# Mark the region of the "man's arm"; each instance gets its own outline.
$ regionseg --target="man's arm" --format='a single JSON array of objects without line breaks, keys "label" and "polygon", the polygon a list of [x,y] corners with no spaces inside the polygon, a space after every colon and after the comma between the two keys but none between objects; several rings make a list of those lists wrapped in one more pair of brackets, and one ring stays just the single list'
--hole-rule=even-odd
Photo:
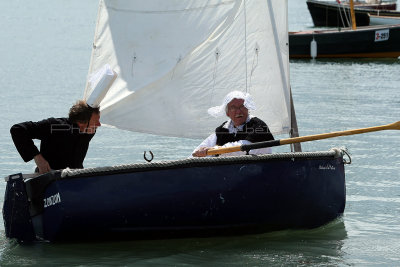
[{"label": "man's arm", "polygon": [[43,120],[42,121],[36,122],[29,121],[13,125],[10,130],[11,135],[16,148],[21,156],[25,162],[31,161],[34,157],[40,153],[38,149],[34,144],[33,139],[37,139],[41,140],[49,135],[51,130],[51,119]]}]

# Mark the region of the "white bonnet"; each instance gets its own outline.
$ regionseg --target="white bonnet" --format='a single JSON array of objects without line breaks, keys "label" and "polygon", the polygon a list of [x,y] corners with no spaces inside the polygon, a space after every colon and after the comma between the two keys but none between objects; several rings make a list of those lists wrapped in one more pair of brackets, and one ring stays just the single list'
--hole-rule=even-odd
[{"label": "white bonnet", "polygon": [[215,117],[219,117],[225,115],[226,115],[226,106],[234,99],[243,99],[244,101],[244,106],[249,110],[256,110],[256,107],[254,102],[250,94],[244,92],[238,91],[232,91],[226,95],[221,105],[219,106],[215,106],[208,109],[208,113],[212,116]]}]

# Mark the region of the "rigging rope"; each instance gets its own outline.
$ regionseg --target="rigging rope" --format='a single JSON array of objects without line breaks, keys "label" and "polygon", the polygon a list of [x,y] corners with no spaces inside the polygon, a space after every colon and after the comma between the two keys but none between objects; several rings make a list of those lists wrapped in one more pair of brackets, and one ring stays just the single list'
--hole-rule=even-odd
[{"label": "rigging rope", "polygon": [[[343,26],[346,27],[350,27],[351,24],[350,21],[351,18],[348,17],[352,16],[350,14],[346,12],[346,9],[342,3],[339,3],[339,12],[342,22]],[[343,20],[341,9],[342,8],[343,10],[343,14],[346,20],[347,24],[347,26]]]},{"label": "rigging rope", "polygon": [[244,21],[245,33],[244,31],[245,37],[244,35],[245,39],[244,41],[245,45],[245,64],[246,86],[246,92],[248,92],[248,80],[247,82],[248,77],[248,73],[247,60],[248,62],[247,55],[247,24],[246,7],[246,0],[244,0]]}]

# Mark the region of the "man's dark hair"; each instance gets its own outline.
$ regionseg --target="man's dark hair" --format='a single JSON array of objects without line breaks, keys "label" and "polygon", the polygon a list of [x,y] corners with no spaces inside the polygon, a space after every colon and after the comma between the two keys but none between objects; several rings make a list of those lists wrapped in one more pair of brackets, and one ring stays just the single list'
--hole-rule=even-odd
[{"label": "man's dark hair", "polygon": [[79,100],[70,108],[69,113],[69,120],[73,123],[81,122],[82,123],[89,122],[92,114],[95,113],[99,113],[99,107],[95,108],[90,107],[84,100]]}]

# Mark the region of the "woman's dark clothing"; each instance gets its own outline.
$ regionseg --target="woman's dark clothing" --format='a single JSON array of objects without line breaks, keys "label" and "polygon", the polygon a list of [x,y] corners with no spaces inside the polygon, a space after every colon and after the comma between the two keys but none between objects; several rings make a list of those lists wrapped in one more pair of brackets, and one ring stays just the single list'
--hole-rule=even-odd
[{"label": "woman's dark clothing", "polygon": [[274,138],[265,122],[260,119],[253,117],[244,125],[242,130],[238,130],[237,133],[229,133],[229,129],[223,126],[227,123],[225,121],[221,126],[217,127],[215,131],[217,138],[217,145],[222,146],[227,143],[231,142],[235,142],[241,140],[246,140],[252,143],[265,141],[274,140]]}]

